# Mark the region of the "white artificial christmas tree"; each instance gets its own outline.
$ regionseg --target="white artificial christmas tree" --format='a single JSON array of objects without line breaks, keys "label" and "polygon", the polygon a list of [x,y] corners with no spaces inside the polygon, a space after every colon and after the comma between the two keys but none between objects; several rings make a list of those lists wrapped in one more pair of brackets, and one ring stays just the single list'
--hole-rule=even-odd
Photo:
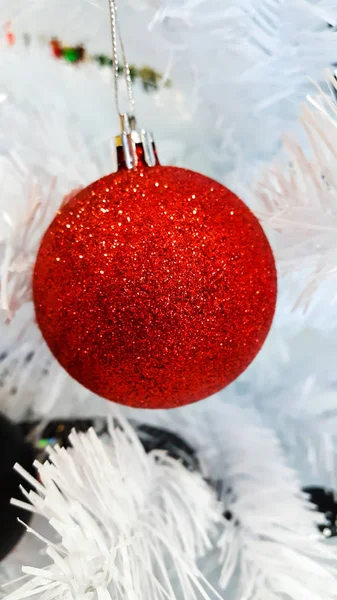
[{"label": "white artificial christmas tree", "polygon": [[[336,141],[337,113],[335,77],[323,70],[337,62],[337,9],[331,1],[277,0],[226,2],[215,0],[121,0],[119,10],[124,39],[131,64],[156,70],[162,75],[155,90],[144,89],[140,78],[133,83],[139,120],[155,132],[161,162],[195,169],[232,187],[261,219],[275,252],[279,276],[279,301],[273,328],[263,349],[248,370],[227,389],[198,404],[169,411],[122,409],[94,396],[70,378],[50,355],[34,321],[31,291],[31,274],[41,236],[66,197],[113,169],[112,139],[116,131],[111,67],[90,60],[74,65],[52,56],[49,41],[55,36],[70,48],[83,43],[88,55],[111,55],[107,0],[65,2],[53,0],[0,1],[3,30],[0,51],[0,168],[2,185],[0,221],[0,304],[3,314],[0,337],[0,410],[15,421],[112,417],[109,434],[99,439],[94,432],[71,434],[72,449],[51,449],[49,461],[39,466],[40,480],[28,494],[26,506],[36,514],[20,547],[0,564],[2,594],[13,600],[29,597],[79,599],[88,598],[227,598],[261,600],[325,600],[337,597],[335,540],[325,540],[317,525],[324,522],[301,489],[314,484],[337,491],[336,456],[337,381],[335,365],[337,283],[335,257],[337,219]],[[159,449],[147,454],[125,418],[175,432],[196,451],[201,468],[192,472]],[[14,35],[15,43],[9,43],[8,30]]]}]

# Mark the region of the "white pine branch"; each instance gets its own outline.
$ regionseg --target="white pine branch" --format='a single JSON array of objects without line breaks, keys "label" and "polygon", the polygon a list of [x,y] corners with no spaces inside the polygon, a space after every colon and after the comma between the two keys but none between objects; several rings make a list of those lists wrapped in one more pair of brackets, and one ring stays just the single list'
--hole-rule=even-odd
[{"label": "white pine branch", "polygon": [[[54,215],[55,207],[51,201],[52,185],[49,193],[42,204],[37,187],[37,183],[33,181],[31,189],[26,195],[27,203],[22,215],[18,215],[16,222],[6,211],[2,211],[3,222],[7,224],[7,230],[0,239],[0,307],[6,314],[6,320],[10,321],[20,307],[32,299],[31,290],[31,277],[37,251],[41,238],[41,233],[50,223]],[[11,165],[6,164],[8,171]]]},{"label": "white pine branch", "polygon": [[301,474],[302,485],[310,485],[315,483],[337,490],[337,440],[336,371],[335,367],[336,343],[334,335],[328,335],[315,329],[305,328],[289,339],[281,341],[279,332],[274,331],[274,336],[268,341],[269,347],[264,358],[260,356],[251,375],[245,375],[246,384],[251,391],[251,378],[254,378],[254,393],[257,406],[281,441],[290,462]]},{"label": "white pine branch", "polygon": [[[302,122],[309,143],[310,153],[308,157],[298,141],[289,136],[284,137],[284,147],[288,160],[288,167],[277,163],[263,172],[256,187],[256,194],[262,205],[259,215],[263,223],[276,233],[276,244],[279,269],[281,273],[295,276],[302,271],[307,282],[296,302],[305,308],[309,305],[316,291],[322,283],[337,278],[336,257],[337,215],[337,104],[334,96],[337,91],[335,78],[330,76],[329,81],[335,91],[328,95],[321,90],[317,98],[309,98],[312,107],[305,105],[302,112]],[[329,295],[329,302],[335,302],[337,298],[337,289],[334,296]]]}]

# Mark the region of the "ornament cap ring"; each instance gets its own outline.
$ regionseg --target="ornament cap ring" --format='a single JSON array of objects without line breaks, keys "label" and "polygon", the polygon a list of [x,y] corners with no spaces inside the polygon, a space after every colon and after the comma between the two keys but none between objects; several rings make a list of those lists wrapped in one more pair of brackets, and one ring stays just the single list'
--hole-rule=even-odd
[{"label": "ornament cap ring", "polygon": [[151,133],[143,129],[138,131],[135,117],[125,113],[120,114],[121,133],[115,137],[115,141],[118,161],[118,170],[122,168],[133,169],[137,168],[140,163],[144,166],[153,167],[159,164],[153,137]]}]

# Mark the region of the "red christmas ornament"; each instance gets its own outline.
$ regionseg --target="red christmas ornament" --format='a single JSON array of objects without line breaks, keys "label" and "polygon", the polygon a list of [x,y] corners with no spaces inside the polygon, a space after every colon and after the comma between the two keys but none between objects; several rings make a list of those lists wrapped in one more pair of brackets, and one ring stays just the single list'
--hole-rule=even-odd
[{"label": "red christmas ornament", "polygon": [[73,197],[59,212],[43,238],[34,269],[33,290],[37,322],[52,353],[71,376],[96,394],[119,403],[140,408],[173,408],[202,399],[222,389],[242,373],[254,358],[265,340],[273,318],[276,298],[276,274],[274,260],[268,241],[257,219],[238,197],[218,183],[200,174],[182,168],[161,166],[157,163],[153,144],[138,143],[136,134],[124,134],[123,147],[118,148],[120,170],[93,183]]}]

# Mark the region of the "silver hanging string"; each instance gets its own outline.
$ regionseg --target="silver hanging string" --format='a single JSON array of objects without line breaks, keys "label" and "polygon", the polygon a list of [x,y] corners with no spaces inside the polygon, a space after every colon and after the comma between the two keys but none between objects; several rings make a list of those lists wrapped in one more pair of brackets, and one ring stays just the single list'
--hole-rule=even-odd
[{"label": "silver hanging string", "polygon": [[[118,20],[117,15],[117,7],[116,0],[109,0],[109,7],[112,42],[114,88],[116,107],[119,114],[121,130],[119,135],[115,139],[116,146],[119,151],[119,160],[122,165],[128,169],[135,169],[139,163],[138,149],[141,147],[143,151],[141,163],[153,168],[158,162],[153,137],[150,133],[142,129],[138,130],[136,124],[134,109],[135,104],[133,94],[130,68],[127,60]],[[118,49],[118,41],[123,65],[123,73],[126,84],[129,108],[129,112],[122,112],[120,108],[119,89],[119,72]]]},{"label": "silver hanging string", "polygon": [[119,114],[120,112],[119,99],[118,80],[119,72],[118,74],[119,69],[117,45],[117,41],[116,26],[117,26],[116,19],[116,6],[114,0],[109,0],[109,4],[110,24],[111,28],[112,48],[112,58],[113,64],[112,63],[113,72],[114,84],[114,88],[116,107]]},{"label": "silver hanging string", "polygon": [[126,83],[129,105],[129,112],[131,116],[134,116],[134,106],[135,104],[133,94],[131,77],[129,65],[127,60],[117,16],[117,7],[116,0],[109,0],[109,8],[112,43],[113,76],[114,78],[114,89],[117,112],[121,115],[122,114],[120,109],[119,96],[119,71],[118,48],[118,39],[120,45],[122,58],[124,78]]},{"label": "silver hanging string", "polygon": [[128,97],[130,109],[130,115],[134,116],[135,107],[135,103],[133,93],[132,83],[129,64],[127,60],[119,24],[117,19],[118,36],[120,43],[122,57],[123,63],[123,67],[124,75],[126,83]]}]

